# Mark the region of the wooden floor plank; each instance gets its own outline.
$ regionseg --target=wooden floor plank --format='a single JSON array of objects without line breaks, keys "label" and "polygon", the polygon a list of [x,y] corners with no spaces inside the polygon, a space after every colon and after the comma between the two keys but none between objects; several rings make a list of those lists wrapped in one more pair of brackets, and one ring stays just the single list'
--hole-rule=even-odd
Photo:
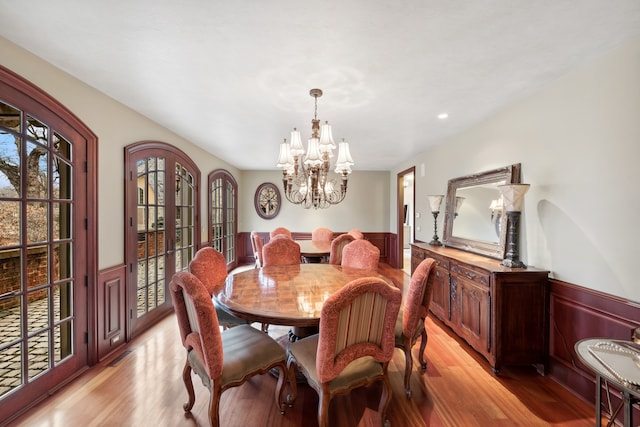
[{"label": "wooden floor plank", "polygon": [[[480,426],[554,426],[587,427],[595,424],[593,408],[547,377],[540,376],[533,368],[504,368],[497,378],[491,371],[487,362],[441,324],[429,318],[426,324],[429,337],[426,353],[428,364],[427,373],[421,373],[415,365],[411,380],[413,399],[406,399],[403,388],[404,355],[398,349],[389,367],[393,398],[387,413],[392,426],[426,426],[437,427]],[[15,421],[11,426],[81,427],[98,426],[207,426],[208,392],[195,375],[196,403],[191,414],[185,415],[181,407],[187,396],[180,376],[186,355],[179,338],[176,319],[172,314],[122,349],[130,352],[111,366],[108,361],[99,364]],[[250,380],[242,386],[227,391],[222,395],[220,420],[225,427],[244,426],[289,427],[315,425],[318,399],[315,391],[303,385],[299,389],[298,399],[285,415],[281,415],[274,403],[275,377],[264,375]],[[347,396],[338,396],[332,401],[330,411],[331,425],[339,427],[379,425],[376,402],[381,388],[374,386],[369,389],[360,389]],[[406,286],[409,277],[404,273],[386,266],[381,273],[393,278],[400,287]],[[271,326],[270,333],[275,336],[286,333],[288,328]],[[414,360],[419,347],[418,343],[413,349]]]}]

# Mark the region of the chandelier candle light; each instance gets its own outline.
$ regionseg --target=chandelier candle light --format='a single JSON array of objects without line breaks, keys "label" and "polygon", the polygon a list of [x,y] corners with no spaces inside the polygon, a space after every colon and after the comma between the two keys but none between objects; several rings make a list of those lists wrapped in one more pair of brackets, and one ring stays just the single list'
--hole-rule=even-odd
[{"label": "chandelier candle light", "polygon": [[283,183],[285,197],[289,202],[300,205],[306,209],[313,208],[327,208],[344,200],[347,190],[348,175],[354,162],[351,156],[348,143],[343,140],[338,147],[338,155],[335,165],[335,172],[341,176],[341,183],[339,189],[336,180],[330,178],[330,162],[336,145],[333,140],[331,126],[326,122],[321,127],[317,115],[317,100],[324,93],[319,89],[311,89],[310,94],[315,100],[314,118],[312,122],[312,134],[305,153],[302,143],[300,133],[295,127],[291,134],[291,142],[287,143],[286,139],[281,143],[277,167],[283,168]]},{"label": "chandelier candle light", "polygon": [[428,198],[429,203],[434,219],[434,233],[432,241],[429,242],[430,245],[436,246],[440,246],[443,244],[439,240],[437,233],[437,219],[444,195],[429,195]]},{"label": "chandelier candle light", "polygon": [[519,258],[518,225],[525,194],[530,188],[530,184],[510,184],[497,186],[502,195],[504,208],[508,219],[507,244],[507,251],[501,264],[508,267],[515,268],[525,268],[526,266]]}]

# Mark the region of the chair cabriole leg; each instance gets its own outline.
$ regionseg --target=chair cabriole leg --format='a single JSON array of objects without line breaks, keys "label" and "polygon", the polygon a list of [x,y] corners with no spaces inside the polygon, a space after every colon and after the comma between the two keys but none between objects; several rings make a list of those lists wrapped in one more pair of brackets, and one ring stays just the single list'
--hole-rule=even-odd
[{"label": "chair cabriole leg", "polygon": [[220,399],[222,391],[219,382],[214,382],[216,383],[211,384],[210,394],[209,411],[209,419],[211,427],[219,427],[219,407]]},{"label": "chair cabriole leg", "polygon": [[426,330],[424,328],[421,334],[421,342],[420,346],[419,359],[422,371],[425,372],[426,370],[427,365],[426,361],[424,357],[424,353],[426,348],[428,337]]},{"label": "chair cabriole leg", "polygon": [[191,375],[191,367],[187,359],[183,371],[183,381],[188,394],[188,399],[187,403],[183,404],[183,408],[186,413],[189,413],[193,407],[195,402],[195,395]]}]

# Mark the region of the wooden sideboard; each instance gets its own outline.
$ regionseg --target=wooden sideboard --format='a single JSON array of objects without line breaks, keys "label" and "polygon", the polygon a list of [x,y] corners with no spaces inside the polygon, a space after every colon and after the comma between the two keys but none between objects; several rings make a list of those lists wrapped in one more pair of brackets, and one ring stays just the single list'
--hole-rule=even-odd
[{"label": "wooden sideboard", "polygon": [[411,247],[411,273],[424,258],[433,258],[436,262],[436,276],[430,308],[431,312],[486,359],[496,374],[506,365],[534,365],[541,374],[545,373],[548,351],[547,315],[548,305],[548,271],[532,268],[510,268],[502,266],[498,260],[447,247],[432,246],[426,243],[413,243]]}]

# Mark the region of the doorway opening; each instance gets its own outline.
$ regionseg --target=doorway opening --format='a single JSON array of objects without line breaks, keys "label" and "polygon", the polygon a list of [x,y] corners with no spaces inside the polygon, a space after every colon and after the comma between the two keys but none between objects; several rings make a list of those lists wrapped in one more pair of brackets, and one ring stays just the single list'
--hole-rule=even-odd
[{"label": "doorway opening", "polygon": [[415,186],[415,167],[412,167],[399,173],[397,181],[398,186],[397,211],[397,220],[398,252],[399,268],[404,270],[407,274],[411,274],[411,267],[410,244],[414,242],[414,235]]}]

